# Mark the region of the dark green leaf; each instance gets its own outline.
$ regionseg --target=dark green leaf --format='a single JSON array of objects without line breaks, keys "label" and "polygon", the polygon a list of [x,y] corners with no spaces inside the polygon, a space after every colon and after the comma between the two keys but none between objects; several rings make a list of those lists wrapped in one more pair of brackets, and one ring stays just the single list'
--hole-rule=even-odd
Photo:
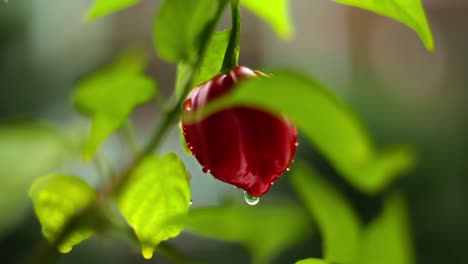
[{"label": "dark green leaf", "polygon": [[47,173],[61,164],[64,160],[71,152],[69,142],[56,130],[46,125],[37,123],[18,123],[16,124],[4,125],[0,127],[0,192],[5,199],[0,199],[0,235],[6,230],[10,229],[14,225],[20,222],[24,213],[30,204],[28,199],[27,192],[34,179]]},{"label": "dark green leaf", "polygon": [[387,16],[409,26],[411,28],[419,35],[428,50],[434,50],[434,42],[432,33],[425,14],[421,0],[383,0],[379,1],[373,0],[333,0],[333,1],[369,10],[382,15]]},{"label": "dark green leaf", "polygon": [[278,254],[280,250],[288,247],[302,239],[310,232],[312,228],[306,214],[294,204],[288,203],[271,203],[269,204],[265,202],[253,207],[246,205],[225,205],[220,207],[204,208],[196,209],[191,211],[188,221],[188,225],[192,231],[199,234],[226,241],[242,243],[250,251],[254,258],[254,263],[264,263],[274,254]]},{"label": "dark green leaf", "polygon": [[154,33],[153,35],[156,48],[161,58],[170,62],[187,61],[191,61],[197,53],[200,42],[200,38],[205,27],[214,17],[217,5],[220,1],[206,0],[189,1],[185,0],[164,0],[161,5],[155,20]]},{"label": "dark green leaf", "polygon": [[279,36],[286,39],[291,37],[293,33],[293,22],[292,24],[289,8],[289,0],[241,0],[241,4],[247,8],[255,14],[263,19],[268,23],[269,23]]},{"label": "dark green leaf", "polygon": [[308,258],[310,259],[306,259],[302,260],[296,262],[295,264],[333,264],[331,263],[330,263],[324,260],[320,259]]},{"label": "dark green leaf", "polygon": [[89,10],[86,15],[86,20],[94,20],[103,16],[116,12],[134,5],[140,1],[141,0],[95,0],[94,4],[93,5]]},{"label": "dark green leaf", "polygon": [[411,239],[410,234],[409,220],[407,207],[404,198],[399,194],[393,194],[385,200],[383,212],[377,218],[371,222],[364,232],[361,244],[359,259],[358,264],[373,264],[377,263],[382,264],[410,264],[414,263],[414,259]]},{"label": "dark green leaf", "polygon": [[154,96],[156,92],[156,85],[154,81],[142,73],[146,60],[142,55],[138,53],[131,52],[125,54],[113,64],[97,72],[78,83],[77,87],[73,96],[74,103],[78,110],[92,119],[92,128],[89,136],[85,143],[83,154],[85,160],[91,159],[98,148],[106,138],[121,126],[129,116],[134,108],[151,100]]},{"label": "dark green leaf", "polygon": [[[192,86],[194,87],[198,85],[207,81],[219,73],[223,62],[226,49],[228,45],[230,34],[230,30],[226,30],[224,31],[215,33],[209,43],[208,42],[207,51],[208,51],[202,60],[199,70],[193,77]],[[186,62],[182,62],[178,64],[177,72],[176,89],[176,93],[178,99],[182,94],[185,82],[192,69],[191,64]]]},{"label": "dark green leaf", "polygon": [[130,225],[131,225],[141,243],[143,256],[148,259],[152,257],[155,247],[161,242],[178,235],[183,230],[184,225],[170,221],[175,218],[182,217],[188,214],[191,199],[189,182],[190,177],[183,164],[175,154],[171,153],[161,157],[149,156],[140,164],[134,172],[119,196],[117,201],[120,209]]},{"label": "dark green leaf", "polygon": [[322,234],[324,253],[324,257],[328,262],[347,263],[354,263],[358,248],[360,236],[360,225],[359,220],[351,205],[348,202],[344,196],[328,183],[315,171],[307,167],[303,164],[296,164],[290,179],[294,188],[309,210],[315,219],[319,230]]},{"label": "dark green leaf", "polygon": [[[253,79],[243,82],[234,90],[227,95],[213,102],[199,112],[195,112],[192,116],[193,120],[197,120],[221,109],[235,105],[251,106],[286,115],[293,120],[300,130],[321,152],[347,180],[357,188],[365,192],[374,193],[381,191],[395,178],[400,175],[412,165],[413,159],[412,151],[406,147],[395,148],[385,151],[377,152],[366,131],[353,112],[324,86],[318,82],[297,73],[289,72],[278,72],[270,78]],[[188,114],[187,120],[191,119]]]},{"label": "dark green leaf", "polygon": [[[45,237],[51,241],[55,240],[59,235],[67,222],[76,214],[87,207],[96,197],[96,193],[93,188],[88,185],[85,181],[77,177],[58,174],[54,174],[48,176],[42,177],[35,181],[30,190],[29,194],[33,201],[35,211],[43,228],[43,233]],[[60,252],[65,253],[70,252],[73,246],[88,238],[94,233],[93,229],[89,226],[84,225],[72,232],[58,247]]]}]

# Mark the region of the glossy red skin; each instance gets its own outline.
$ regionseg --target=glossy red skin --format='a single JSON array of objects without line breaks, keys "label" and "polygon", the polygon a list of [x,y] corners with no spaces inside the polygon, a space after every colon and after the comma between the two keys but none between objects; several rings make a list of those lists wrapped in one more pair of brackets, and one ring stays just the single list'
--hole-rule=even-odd
[{"label": "glossy red skin", "polygon": [[233,69],[228,73],[219,75],[193,89],[187,97],[183,107],[182,126],[187,145],[195,157],[203,167],[203,172],[210,172],[215,178],[243,189],[252,195],[258,197],[266,193],[269,189],[272,183],[286,171],[292,162],[296,151],[297,143],[297,131],[294,125],[284,118],[275,116],[269,113],[252,108],[236,107],[223,110],[212,115],[199,122],[190,124],[184,122],[184,114],[198,109],[204,106],[210,101],[225,94],[235,87],[235,84],[244,79],[267,76],[263,73],[240,66]]}]

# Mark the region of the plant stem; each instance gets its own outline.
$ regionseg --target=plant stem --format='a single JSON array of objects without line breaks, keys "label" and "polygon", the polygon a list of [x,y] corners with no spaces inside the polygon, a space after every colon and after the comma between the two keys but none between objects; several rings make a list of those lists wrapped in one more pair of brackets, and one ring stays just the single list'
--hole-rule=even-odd
[{"label": "plant stem", "polygon": [[[201,35],[202,42],[198,51],[198,57],[193,65],[192,70],[187,80],[184,84],[184,87],[182,95],[166,114],[161,121],[155,130],[146,146],[142,150],[138,152],[131,166],[122,173],[120,177],[117,177],[106,186],[99,190],[98,198],[86,208],[76,213],[73,217],[68,220],[55,240],[47,247],[39,252],[39,256],[45,255],[49,256],[50,252],[55,252],[56,248],[64,241],[81,221],[82,219],[87,217],[90,212],[96,212],[92,209],[98,208],[102,208],[108,204],[122,189],[131,176],[133,172],[144,159],[147,156],[154,152],[159,146],[172,125],[176,122],[179,115],[184,98],[188,93],[192,87],[192,82],[196,72],[198,72],[203,58],[206,52],[208,44],[223,13],[228,0],[219,0],[218,8],[212,21],[206,26]],[[39,263],[46,263],[46,259],[39,259]],[[101,225],[104,224],[99,220],[94,224]]]},{"label": "plant stem", "polygon": [[133,123],[129,117],[125,123],[124,123],[122,131],[124,137],[129,147],[134,154],[135,156],[139,154],[140,150],[140,145],[137,138],[133,124]]},{"label": "plant stem", "polygon": [[110,175],[109,171],[104,161],[101,153],[96,153],[94,158],[94,162],[99,179],[102,183],[104,183],[109,179]]},{"label": "plant stem", "polygon": [[226,73],[230,71],[234,67],[238,66],[238,60],[240,48],[239,44],[240,40],[241,23],[240,10],[239,0],[230,0],[231,6],[231,30],[229,42],[226,51],[224,58],[223,64],[220,72]]}]

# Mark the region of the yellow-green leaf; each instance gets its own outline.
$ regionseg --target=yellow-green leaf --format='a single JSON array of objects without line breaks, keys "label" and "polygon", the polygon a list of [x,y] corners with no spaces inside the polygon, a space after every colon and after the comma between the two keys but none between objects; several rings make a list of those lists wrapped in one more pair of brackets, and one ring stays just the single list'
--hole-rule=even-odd
[{"label": "yellow-green leaf", "polygon": [[272,203],[262,202],[254,207],[245,204],[241,205],[225,205],[217,207],[200,208],[192,210],[189,216],[188,225],[191,231],[196,233],[225,241],[240,243],[248,249],[254,258],[254,263],[268,263],[268,259],[282,250],[296,243],[312,232],[311,222],[304,211],[293,203],[279,202]]},{"label": "yellow-green leaf", "polygon": [[190,177],[181,160],[175,154],[171,153],[161,157],[149,156],[137,167],[124,188],[118,197],[117,201],[120,209],[127,221],[134,230],[141,244],[143,256],[148,259],[152,257],[154,250],[159,243],[173,237],[177,236],[183,229],[184,225],[179,222],[174,222],[173,219],[187,215],[191,200],[189,183]]},{"label": "yellow-green leaf", "polygon": [[357,215],[345,197],[337,190],[320,176],[317,172],[303,164],[298,163],[294,167],[290,180],[294,188],[314,218],[323,238],[324,257],[326,261],[341,263],[354,263],[357,255],[360,238],[361,229],[359,220]]},{"label": "yellow-green leaf", "polygon": [[271,78],[251,79],[240,83],[237,88],[233,90],[227,95],[214,101],[201,110],[194,112],[192,116],[187,115],[187,119],[198,120],[224,108],[238,105],[261,108],[273,112],[286,115],[295,123],[306,138],[315,145],[320,152],[328,159],[344,178],[361,191],[369,193],[376,193],[381,191],[397,177],[410,168],[413,162],[413,153],[409,147],[398,147],[383,151],[378,151],[368,135],[367,131],[352,110],[348,107],[327,88],[317,81],[300,74],[293,72],[284,71],[275,73]]},{"label": "yellow-green leaf", "polygon": [[[48,240],[53,241],[60,235],[64,227],[72,217],[84,209],[96,198],[96,191],[83,180],[77,177],[59,174],[53,174],[39,178],[34,182],[30,189],[29,194],[33,201],[36,214],[42,226],[44,235]],[[73,246],[88,238],[94,233],[92,225],[87,222],[82,223],[78,223],[68,237],[67,236],[57,248],[63,253],[67,253],[71,250]]]},{"label": "yellow-green leaf", "polygon": [[69,142],[55,129],[47,125],[36,122],[27,123],[23,123],[5,124],[0,127],[0,192],[5,199],[0,199],[0,235],[20,222],[30,203],[27,194],[28,190],[34,179],[50,172],[61,164],[71,152]]},{"label": "yellow-green leaf", "polygon": [[95,0],[94,4],[92,6],[88,11],[85,17],[87,21],[88,20],[94,20],[106,15],[116,12],[129,7],[139,2],[141,0]]},{"label": "yellow-green leaf", "polygon": [[402,23],[413,29],[420,37],[428,50],[434,50],[434,42],[433,37],[421,0],[334,0],[332,1],[369,10],[382,15],[389,17]]},{"label": "yellow-green leaf", "polygon": [[126,121],[134,108],[151,100],[154,96],[156,92],[156,85],[153,79],[146,76],[142,72],[146,63],[146,59],[140,53],[130,52],[117,59],[115,63],[95,73],[79,82],[73,96],[74,104],[80,112],[92,119],[92,126],[90,134],[85,143],[83,153],[83,158],[87,160],[91,159],[99,146],[116,130]]},{"label": "yellow-green leaf", "polygon": [[411,239],[411,235],[408,212],[405,200],[401,194],[395,193],[385,199],[383,211],[379,216],[370,223],[368,227],[364,230],[360,250],[360,254],[357,263],[362,264],[373,264],[377,263],[382,264],[411,264],[415,263],[413,253],[413,248]]},{"label": "yellow-green leaf", "polygon": [[270,24],[279,36],[286,39],[291,37],[293,34],[293,25],[292,20],[290,15],[289,4],[289,0],[240,0],[241,4],[247,8],[255,14],[265,20],[269,24]]},{"label": "yellow-green leaf", "polygon": [[295,264],[333,264],[321,259],[309,258],[307,259],[301,260],[296,262]]}]

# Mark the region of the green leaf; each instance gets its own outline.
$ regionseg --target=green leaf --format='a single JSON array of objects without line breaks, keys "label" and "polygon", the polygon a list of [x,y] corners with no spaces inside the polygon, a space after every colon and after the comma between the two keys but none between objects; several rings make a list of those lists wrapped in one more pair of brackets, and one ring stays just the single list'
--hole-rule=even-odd
[{"label": "green leaf", "polygon": [[406,25],[414,30],[422,40],[428,50],[434,50],[434,42],[432,33],[429,25],[426,16],[421,0],[344,0],[332,0],[336,2],[369,10],[381,15],[389,17]]},{"label": "green leaf", "polygon": [[188,225],[192,232],[225,241],[241,243],[250,251],[254,258],[254,263],[268,263],[268,258],[302,239],[309,234],[312,229],[309,219],[302,209],[291,203],[269,203],[265,202],[253,207],[246,205],[224,205],[219,207],[203,208],[195,209],[191,211],[188,221]]},{"label": "green leaf", "polygon": [[358,264],[372,264],[376,263],[383,264],[410,264],[414,263],[413,249],[410,234],[410,230],[408,212],[405,200],[401,194],[394,193],[385,200],[383,212],[374,220],[368,226],[363,233]]},{"label": "green leaf", "polygon": [[122,10],[138,3],[141,0],[95,0],[94,4],[93,5],[88,11],[85,17],[85,19],[89,21],[94,20],[106,15]]},{"label": "green leaf", "polygon": [[[194,113],[191,118],[198,120],[212,113],[228,107],[237,105],[261,108],[275,113],[287,115],[298,127],[301,131],[351,184],[360,190],[369,193],[376,193],[382,190],[398,176],[411,167],[413,160],[413,152],[407,147],[400,147],[378,152],[369,137],[367,132],[352,110],[329,91],[325,86],[298,73],[284,71],[275,73],[271,78],[251,79],[243,82],[226,96],[212,102],[203,109]],[[187,113],[187,120],[191,119]]]},{"label": "green leaf", "polygon": [[298,163],[294,168],[290,179],[294,188],[314,218],[323,238],[324,257],[327,261],[341,263],[352,263],[355,261],[359,243],[360,235],[360,222],[355,212],[344,196],[328,183],[315,171],[303,164]]},{"label": "green leaf", "polygon": [[121,126],[127,119],[135,107],[151,100],[154,96],[156,92],[156,85],[154,81],[142,73],[143,69],[146,64],[146,60],[144,56],[139,53],[131,52],[127,52],[113,64],[95,73],[78,83],[73,98],[76,108],[82,113],[92,119],[92,126],[90,134],[84,145],[83,156],[84,160],[90,160],[93,156],[99,146],[104,142],[106,138]]},{"label": "green leaf", "polygon": [[331,263],[330,263],[324,260],[320,259],[309,258],[307,259],[301,260],[296,262],[295,264],[333,264]]},{"label": "green leaf", "polygon": [[161,5],[155,20],[154,31],[153,35],[156,49],[159,53],[160,57],[170,62],[187,61],[191,61],[197,53],[201,40],[200,38],[205,27],[214,17],[217,5],[220,1],[206,0],[189,1],[185,0],[164,0]]},{"label": "green leaf", "polygon": [[181,160],[175,154],[171,153],[162,157],[148,156],[136,169],[127,183],[117,200],[119,208],[128,222],[132,227],[141,243],[143,256],[148,259],[152,257],[155,247],[161,242],[178,235],[183,230],[184,225],[173,221],[173,219],[187,215],[191,200],[190,195],[190,185],[189,187],[190,176]]},{"label": "green leaf", "polygon": [[180,142],[184,150],[187,155],[192,155],[191,150],[188,148],[183,131],[182,123],[180,121],[178,125],[180,137]]},{"label": "green leaf", "polygon": [[286,39],[290,38],[293,34],[293,25],[292,20],[290,15],[289,4],[289,0],[267,0],[269,1],[261,0],[241,0],[241,4],[247,8],[255,14],[263,19],[272,26],[272,27],[280,37]]},{"label": "green leaf", "polygon": [[[195,87],[202,83],[206,82],[219,73],[222,66],[223,61],[224,57],[228,44],[230,36],[230,30],[226,30],[224,31],[215,33],[210,41],[207,46],[208,51],[202,60],[199,70],[193,77],[192,85],[191,86]],[[178,64],[176,82],[176,95],[178,99],[182,96],[183,88],[185,82],[192,69],[191,64],[186,62],[182,62]]]},{"label": "green leaf", "polygon": [[0,236],[22,220],[30,204],[27,194],[29,187],[36,178],[49,172],[59,166],[71,152],[71,147],[67,141],[58,131],[47,125],[36,122],[27,123],[25,122],[0,126],[0,192],[3,197],[9,197],[0,200]]},{"label": "green leaf", "polygon": [[[48,240],[53,241],[61,234],[62,230],[71,218],[89,205],[96,197],[96,193],[93,188],[88,185],[85,181],[77,177],[58,174],[53,174],[37,179],[31,187],[29,194],[33,201],[35,211],[43,228],[43,234]],[[58,245],[59,252],[68,253],[72,248],[75,245],[90,237],[94,232],[92,226],[88,223],[84,223],[77,226],[69,236],[65,238],[62,244]]]}]

